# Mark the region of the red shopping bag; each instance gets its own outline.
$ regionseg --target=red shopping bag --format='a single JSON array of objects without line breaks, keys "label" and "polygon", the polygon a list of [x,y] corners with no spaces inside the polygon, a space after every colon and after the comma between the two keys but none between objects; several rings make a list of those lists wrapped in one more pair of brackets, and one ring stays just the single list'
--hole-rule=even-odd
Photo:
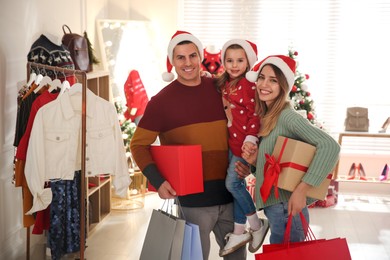
[{"label": "red shopping bag", "polygon": [[344,238],[322,239],[316,239],[313,232],[308,225],[302,213],[299,213],[304,227],[307,227],[307,241],[293,243],[289,242],[292,216],[290,216],[287,225],[283,244],[277,244],[263,245],[263,253],[255,254],[255,259],[258,260],[284,259],[295,260],[313,260],[311,259],[322,260],[334,259],[343,260],[351,260],[351,257],[346,239]]}]

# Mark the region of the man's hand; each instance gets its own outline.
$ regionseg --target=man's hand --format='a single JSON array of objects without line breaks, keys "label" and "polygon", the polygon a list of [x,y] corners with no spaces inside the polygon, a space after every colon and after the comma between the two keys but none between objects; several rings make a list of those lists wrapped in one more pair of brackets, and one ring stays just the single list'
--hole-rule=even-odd
[{"label": "man's hand", "polygon": [[176,197],[176,192],[171,186],[168,181],[164,181],[161,185],[158,190],[158,194],[161,199],[172,199]]},{"label": "man's hand", "polygon": [[239,178],[243,179],[249,175],[250,174],[249,167],[249,166],[239,161],[238,160],[235,164],[236,168],[235,166],[235,170],[237,173]]}]

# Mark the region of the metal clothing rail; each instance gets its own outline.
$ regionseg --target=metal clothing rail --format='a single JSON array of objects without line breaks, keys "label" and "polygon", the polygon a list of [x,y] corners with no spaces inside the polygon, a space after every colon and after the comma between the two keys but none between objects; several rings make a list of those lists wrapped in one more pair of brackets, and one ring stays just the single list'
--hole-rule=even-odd
[{"label": "metal clothing rail", "polygon": [[[80,210],[80,258],[78,259],[84,260],[85,242],[85,232],[86,228],[85,217],[85,204],[86,194],[85,171],[86,145],[86,108],[87,76],[85,71],[68,69],[52,66],[31,62],[27,62],[27,78],[28,80],[31,73],[31,68],[41,69],[58,72],[61,72],[66,75],[79,75],[81,79],[82,87],[82,102],[81,106],[82,110],[82,118],[81,141],[81,178],[80,183],[81,187]],[[30,258],[30,227],[27,227],[27,239],[26,243],[27,247],[26,254],[26,259],[29,260]]]}]

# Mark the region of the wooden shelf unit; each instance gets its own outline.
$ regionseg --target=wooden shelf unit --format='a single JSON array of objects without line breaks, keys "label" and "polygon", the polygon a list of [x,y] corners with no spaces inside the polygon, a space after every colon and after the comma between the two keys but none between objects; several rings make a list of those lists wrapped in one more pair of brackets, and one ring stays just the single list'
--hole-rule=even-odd
[{"label": "wooden shelf unit", "polygon": [[[87,200],[87,226],[87,236],[111,211],[111,175],[105,175],[105,177],[100,176],[88,177],[86,178],[87,194],[86,196]],[[110,87],[109,82],[109,71],[104,71],[98,70],[87,73],[87,87],[95,94],[104,99],[108,101],[112,101],[112,96]],[[95,187],[88,188],[88,183],[92,183]]]},{"label": "wooden shelf unit", "polygon": [[87,215],[88,231],[90,231],[99,223],[110,213],[111,207],[111,178],[109,175],[104,177],[99,176],[89,177],[87,178],[89,184],[93,184],[94,186],[88,189],[87,195],[88,201],[87,205],[88,205]]}]

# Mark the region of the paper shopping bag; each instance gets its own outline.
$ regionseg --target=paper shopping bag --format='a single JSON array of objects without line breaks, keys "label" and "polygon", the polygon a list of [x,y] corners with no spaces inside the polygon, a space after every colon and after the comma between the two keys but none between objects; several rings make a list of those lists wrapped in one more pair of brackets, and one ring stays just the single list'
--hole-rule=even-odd
[{"label": "paper shopping bag", "polygon": [[[279,250],[286,248],[286,244],[282,243],[284,244],[266,244],[262,246],[262,252],[265,253],[271,252]],[[297,247],[313,243],[316,243],[321,242],[326,240],[324,239],[316,239],[318,240],[310,241],[294,242],[290,242],[289,245],[290,248],[295,247]]]},{"label": "paper shopping bag", "polygon": [[278,259],[301,260],[327,260],[331,259],[344,260],[351,260],[351,256],[348,247],[347,242],[345,238],[336,238],[334,239],[324,239],[316,241],[307,241],[294,243],[294,246],[290,247],[287,245],[273,251],[260,253],[255,255],[255,260],[271,260]]},{"label": "paper shopping bag", "polygon": [[304,230],[306,230],[305,237],[310,239],[308,241],[296,242],[293,243],[289,242],[292,223],[292,215],[289,216],[284,237],[284,243],[280,244],[263,245],[263,252],[255,255],[256,260],[286,259],[293,260],[313,260],[311,259],[322,260],[334,259],[343,260],[351,260],[351,256],[349,250],[348,245],[345,238],[323,239],[316,239],[313,232],[310,228],[301,211],[300,216]]},{"label": "paper shopping bag", "polygon": [[199,227],[198,225],[187,222],[185,226],[184,239],[182,251],[182,260],[203,260],[203,256],[201,244]]},{"label": "paper shopping bag", "polygon": [[186,260],[190,259],[191,255],[191,250],[192,232],[192,228],[189,224],[185,224],[185,229],[183,242],[182,249],[182,254],[181,258],[182,260]]},{"label": "paper shopping bag", "polygon": [[140,260],[154,260],[152,259],[166,260],[181,259],[181,247],[177,248],[177,245],[173,245],[173,241],[183,241],[184,237],[184,226],[183,224],[184,220],[181,220],[161,210],[153,210],[152,214],[146,234],[141,253]]},{"label": "paper shopping bag", "polygon": [[176,226],[174,236],[172,243],[170,255],[170,259],[173,260],[181,259],[182,258],[182,254],[184,238],[185,231],[186,221],[182,219],[176,218]]}]

